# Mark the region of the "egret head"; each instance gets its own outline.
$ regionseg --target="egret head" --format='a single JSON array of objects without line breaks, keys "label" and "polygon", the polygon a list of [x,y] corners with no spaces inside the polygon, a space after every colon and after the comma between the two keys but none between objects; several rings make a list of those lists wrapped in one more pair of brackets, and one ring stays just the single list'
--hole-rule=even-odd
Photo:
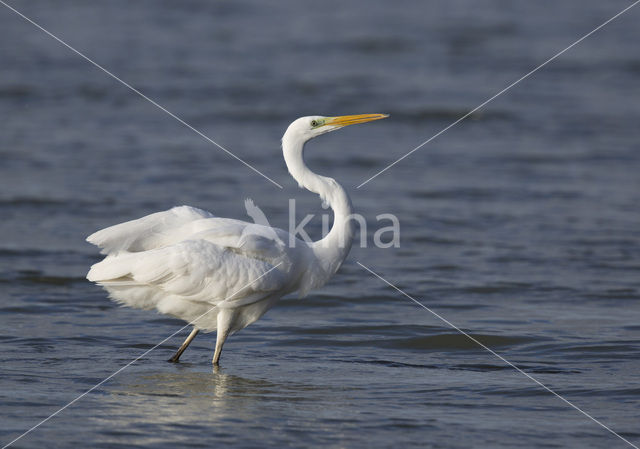
[{"label": "egret head", "polygon": [[358,115],[352,115],[331,117],[319,116],[312,116],[302,117],[292,122],[285,134],[293,135],[302,140],[306,141],[321,135],[347,126],[385,118],[389,116],[386,114],[362,114]]},{"label": "egret head", "polygon": [[318,116],[308,116],[299,118],[290,124],[285,133],[282,139],[282,146],[284,158],[288,169],[291,174],[298,182],[301,187],[306,187],[315,192],[312,185],[307,185],[307,177],[305,173],[309,172],[304,163],[303,157],[304,147],[306,142],[318,136],[344,127],[350,125],[386,118],[389,115],[383,114],[362,114],[360,115],[353,115],[332,117]]}]

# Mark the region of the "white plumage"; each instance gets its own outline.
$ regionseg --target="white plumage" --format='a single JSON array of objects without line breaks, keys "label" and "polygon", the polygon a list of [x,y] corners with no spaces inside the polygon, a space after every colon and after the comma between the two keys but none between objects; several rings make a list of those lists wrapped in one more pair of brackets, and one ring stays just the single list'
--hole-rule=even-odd
[{"label": "white plumage", "polygon": [[[88,236],[87,241],[101,248],[105,259],[91,267],[86,278],[105,287],[116,302],[136,308],[151,309],[180,318],[194,325],[194,330],[171,361],[177,361],[199,330],[210,331],[217,330],[217,341],[213,362],[217,365],[224,342],[229,335],[256,321],[283,295],[297,291],[303,296],[311,289],[323,285],[337,270],[349,251],[353,235],[350,219],[351,205],[346,192],[332,179],[314,174],[304,165],[303,154],[304,143],[313,137],[348,125],[387,117],[379,113],[358,116],[326,117],[317,116],[300,118],[290,125],[283,138],[283,150],[288,169],[301,186],[319,194],[334,210],[334,224],[329,234],[319,242],[305,242],[292,236],[286,231],[259,224],[218,217],[197,208],[182,206],[109,227]],[[247,207],[254,219],[261,213],[251,202]],[[267,221],[262,215],[258,221]]]}]

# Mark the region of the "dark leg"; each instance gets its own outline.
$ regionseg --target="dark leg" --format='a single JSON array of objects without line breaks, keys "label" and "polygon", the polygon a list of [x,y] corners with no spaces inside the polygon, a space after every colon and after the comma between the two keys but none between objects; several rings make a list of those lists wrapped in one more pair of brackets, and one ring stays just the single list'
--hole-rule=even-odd
[{"label": "dark leg", "polygon": [[176,363],[180,360],[179,359],[182,354],[186,349],[194,338],[195,338],[199,331],[198,329],[194,327],[194,328],[187,338],[178,350],[175,355],[171,357],[168,361],[171,362]]}]

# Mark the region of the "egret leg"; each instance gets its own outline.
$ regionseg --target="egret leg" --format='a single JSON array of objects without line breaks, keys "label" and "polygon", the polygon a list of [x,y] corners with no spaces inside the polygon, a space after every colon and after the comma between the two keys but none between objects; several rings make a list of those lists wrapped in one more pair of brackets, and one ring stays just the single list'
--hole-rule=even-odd
[{"label": "egret leg", "polygon": [[192,331],[178,350],[168,361],[174,363],[178,363],[179,359],[182,354],[186,349],[194,338],[195,338],[199,331],[200,330],[194,327]]},{"label": "egret leg", "polygon": [[231,325],[233,316],[233,313],[227,310],[223,310],[218,313],[217,320],[217,332],[216,345],[212,362],[215,367],[219,364],[222,348],[230,332]]},{"label": "egret leg", "polygon": [[215,350],[213,359],[212,361],[213,365],[219,365],[219,362],[221,355],[222,348],[226,339],[228,335],[228,333],[223,333],[219,331],[218,331]]}]

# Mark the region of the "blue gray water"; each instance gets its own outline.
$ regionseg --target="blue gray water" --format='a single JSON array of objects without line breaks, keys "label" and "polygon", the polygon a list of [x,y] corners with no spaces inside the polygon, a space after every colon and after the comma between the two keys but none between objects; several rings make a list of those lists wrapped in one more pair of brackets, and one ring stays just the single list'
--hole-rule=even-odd
[{"label": "blue gray water", "polygon": [[394,213],[401,220],[401,248],[355,248],[331,284],[303,299],[286,298],[264,318],[227,341],[219,373],[210,369],[215,335],[199,335],[177,366],[165,362],[187,333],[176,336],[17,442],[14,447],[263,447],[267,446],[487,448],[534,447],[630,447],[356,265],[362,262],[631,441],[640,444],[640,136],[639,5],[361,189],[357,185],[625,7],[630,1],[357,1],[95,2],[12,2],[21,11],[284,186],[281,191],[0,4],[0,408],[0,444],[8,442],[180,328],[183,323],[157,314],[118,307],[83,276],[99,255],[83,238],[99,228],[183,203],[205,208],[219,215],[246,219],[243,198],[252,197],[276,226],[287,227],[287,198],[297,198],[300,214],[323,212],[317,197],[299,190],[286,173],[278,142],[288,123],[300,115],[388,112],[391,118],[318,138],[307,150],[309,166],[342,182],[373,231],[378,213]]}]

